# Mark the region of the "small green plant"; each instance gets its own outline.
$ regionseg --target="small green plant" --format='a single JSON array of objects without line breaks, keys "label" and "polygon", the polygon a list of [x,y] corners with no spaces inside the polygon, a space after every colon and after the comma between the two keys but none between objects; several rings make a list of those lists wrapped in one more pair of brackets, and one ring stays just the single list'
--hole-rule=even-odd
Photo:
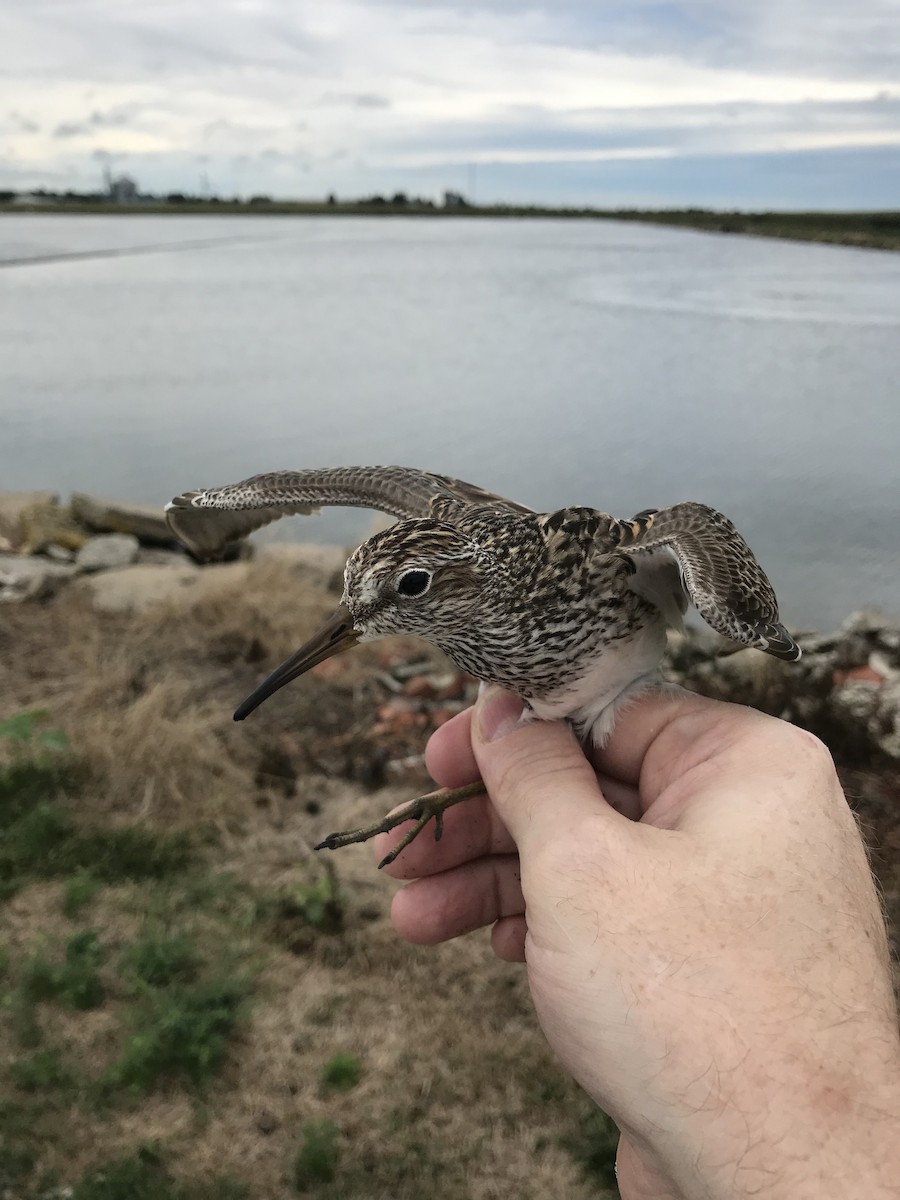
[{"label": "small green plant", "polygon": [[65,882],[63,890],[61,907],[65,916],[71,920],[76,919],[87,905],[92,901],[100,886],[98,882],[84,870],[80,870]]},{"label": "small green plant", "polygon": [[33,1003],[55,1000],[73,1009],[84,1010],[98,1007],[105,999],[105,990],[97,970],[105,958],[105,952],[96,933],[90,930],[83,930],[72,937],[67,944],[64,964],[54,964],[41,955],[35,955],[25,964],[20,987],[24,999]]},{"label": "small green plant", "polygon": [[13,757],[28,757],[39,762],[47,761],[49,756],[69,748],[68,738],[63,731],[55,727],[39,728],[49,717],[47,710],[30,710],[16,713],[7,718],[0,720],[0,739],[9,745]]},{"label": "small green plant", "polygon": [[235,1029],[242,1014],[248,988],[245,980],[215,979],[201,983],[148,992],[134,1014],[135,1030],[129,1038],[119,1061],[107,1075],[106,1085],[125,1087],[137,1092],[147,1092],[163,1080],[182,1077],[196,1087],[206,1084],[218,1071],[224,1062],[229,1037]]},{"label": "small green plant", "polygon": [[562,1145],[579,1165],[586,1178],[593,1180],[605,1187],[616,1188],[615,1162],[619,1136],[619,1131],[613,1120],[592,1104],[581,1117],[573,1133],[562,1139]]},{"label": "small green plant", "polygon": [[[17,793],[15,807],[22,806],[22,812],[7,810],[6,828],[0,843],[0,890],[8,896],[27,878],[51,878],[79,872],[103,883],[163,878],[183,870],[193,859],[193,850],[183,837],[163,834],[138,826],[107,829],[80,828],[58,803],[39,802],[45,793],[37,792],[34,807],[27,806],[27,790]],[[0,794],[3,789],[4,774],[0,771]]]},{"label": "small green plant", "polygon": [[306,1123],[303,1128],[302,1139],[294,1161],[294,1186],[299,1193],[309,1191],[324,1183],[330,1183],[334,1179],[339,1156],[337,1141],[339,1130],[330,1120],[314,1120]]},{"label": "small green plant", "polygon": [[196,948],[188,937],[182,934],[171,937],[143,937],[132,943],[122,955],[119,970],[124,978],[137,980],[151,987],[167,987],[174,983],[190,982],[196,975],[199,964],[199,958]]},{"label": "small green plant", "polygon": [[352,1090],[359,1082],[362,1072],[362,1065],[357,1055],[347,1052],[338,1052],[324,1065],[320,1079],[320,1085],[323,1091],[331,1090],[345,1092]]},{"label": "small green plant", "polygon": [[12,1079],[16,1087],[23,1091],[32,1092],[69,1088],[74,1082],[73,1074],[63,1065],[58,1048],[46,1047],[26,1058],[15,1061],[12,1065],[11,1072]]},{"label": "small green plant", "polygon": [[227,1178],[218,1178],[207,1184],[196,1184],[174,1180],[165,1168],[163,1157],[157,1145],[149,1144],[138,1148],[133,1154],[114,1160],[87,1173],[75,1186],[71,1194],[72,1200],[248,1200],[249,1190],[243,1185]]},{"label": "small green plant", "polygon": [[315,928],[329,933],[338,932],[344,925],[344,903],[339,888],[336,871],[332,863],[326,860],[323,865],[324,873],[311,883],[297,884],[283,903],[283,909],[287,915],[296,915]]}]

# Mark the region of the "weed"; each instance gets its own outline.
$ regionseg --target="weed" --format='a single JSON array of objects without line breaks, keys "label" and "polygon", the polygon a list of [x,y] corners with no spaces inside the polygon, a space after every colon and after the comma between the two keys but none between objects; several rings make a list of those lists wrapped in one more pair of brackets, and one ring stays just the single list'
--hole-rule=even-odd
[{"label": "weed", "polygon": [[125,1087],[137,1092],[147,1092],[164,1079],[183,1077],[196,1087],[202,1086],[218,1071],[224,1061],[228,1039],[240,1020],[248,988],[246,982],[230,979],[220,979],[159,991],[149,991],[133,1016],[141,1024],[129,1038],[119,1061],[107,1075],[106,1085]]},{"label": "weed", "polygon": [[106,955],[96,933],[90,930],[83,930],[72,937],[67,944],[64,964],[53,964],[41,955],[34,956],[25,964],[20,987],[22,998],[33,1003],[55,1000],[70,1008],[84,1010],[98,1007],[105,999],[105,989],[97,971]]},{"label": "weed", "polygon": [[344,902],[339,889],[336,871],[333,864],[326,859],[323,864],[324,872],[319,878],[309,883],[297,884],[291,891],[290,895],[281,900],[282,915],[299,917],[315,928],[328,933],[340,932],[344,923]]},{"label": "weed", "polygon": [[8,822],[0,848],[0,885],[8,897],[26,877],[49,878],[81,872],[105,883],[161,878],[181,870],[192,861],[192,850],[184,838],[163,834],[138,826],[107,829],[80,829],[58,803],[39,803]]},{"label": "weed", "polygon": [[155,1145],[146,1145],[129,1156],[117,1159],[86,1174],[75,1186],[71,1193],[72,1200],[247,1200],[250,1192],[245,1186],[231,1179],[219,1178],[207,1184],[193,1184],[174,1180],[166,1170],[161,1153]]},{"label": "weed", "polygon": [[39,763],[49,761],[55,753],[68,749],[68,738],[62,730],[53,727],[44,729],[37,728],[45,722],[49,715],[46,710],[32,710],[19,712],[0,721],[0,739],[7,744],[14,758],[28,757]]},{"label": "weed", "polygon": [[294,1161],[294,1186],[298,1192],[310,1191],[318,1185],[333,1181],[339,1157],[337,1141],[339,1130],[331,1121],[325,1120],[308,1121],[303,1128],[302,1140]]},{"label": "weed", "polygon": [[333,1090],[344,1092],[352,1090],[359,1082],[362,1072],[362,1066],[358,1057],[354,1054],[347,1052],[339,1052],[328,1061],[323,1068],[320,1079],[320,1086],[323,1091]]},{"label": "weed", "polygon": [[71,920],[76,919],[87,905],[92,901],[100,886],[96,879],[82,870],[66,881],[63,891],[61,908],[65,916]]},{"label": "weed", "polygon": [[13,1100],[0,1100],[0,1187],[5,1186],[12,1192],[10,1186],[27,1177],[33,1170],[39,1151],[40,1138],[36,1131],[30,1114],[20,1102],[20,1097]]},{"label": "weed", "polygon": [[37,1051],[29,1057],[12,1063],[11,1074],[15,1086],[22,1091],[33,1092],[54,1089],[68,1089],[74,1082],[73,1074],[63,1065],[58,1048],[48,1047]]},{"label": "weed", "polygon": [[172,984],[189,982],[195,977],[199,963],[199,956],[191,940],[185,934],[171,937],[143,937],[132,943],[122,955],[119,969],[123,977],[138,980],[151,987],[166,987]]},{"label": "weed", "polygon": [[586,1178],[593,1180],[605,1187],[616,1188],[615,1160],[620,1133],[613,1120],[599,1109],[591,1105],[580,1118],[575,1131],[561,1139],[561,1143],[581,1168]]},{"label": "weed", "polygon": [[331,993],[319,1003],[310,1008],[307,1014],[307,1020],[312,1024],[319,1026],[326,1026],[331,1024],[342,1007],[347,1006],[348,996],[337,993]]}]

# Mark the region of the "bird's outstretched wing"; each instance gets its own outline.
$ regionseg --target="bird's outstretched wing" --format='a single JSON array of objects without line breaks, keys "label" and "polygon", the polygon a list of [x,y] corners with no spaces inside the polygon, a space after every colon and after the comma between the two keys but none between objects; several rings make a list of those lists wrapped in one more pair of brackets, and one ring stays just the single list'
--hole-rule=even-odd
[{"label": "bird's outstretched wing", "polygon": [[470,507],[491,505],[520,515],[531,512],[528,508],[462,481],[409,468],[376,466],[327,468],[263,473],[236,484],[184,492],[166,506],[167,520],[172,533],[200,558],[213,557],[234,541],[285,515],[316,513],[321,506],[347,506],[376,509],[400,518],[431,517],[452,522]]},{"label": "bird's outstretched wing", "polygon": [[728,518],[710,507],[694,502],[685,502],[660,510],[645,510],[630,521],[620,522],[621,536],[618,549],[632,559],[638,569],[643,556],[673,555],[686,595],[711,627],[730,639],[765,651],[781,659],[793,661],[800,657],[801,650],[780,621],[775,593],[768,579],[749,547]]}]

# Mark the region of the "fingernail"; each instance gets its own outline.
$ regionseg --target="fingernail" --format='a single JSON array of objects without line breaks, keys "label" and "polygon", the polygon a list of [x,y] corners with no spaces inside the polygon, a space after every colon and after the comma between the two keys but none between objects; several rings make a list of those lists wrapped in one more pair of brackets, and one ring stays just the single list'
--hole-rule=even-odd
[{"label": "fingernail", "polygon": [[513,731],[519,724],[524,708],[524,702],[518,697],[497,687],[489,687],[480,695],[477,705],[477,727],[480,740],[485,743],[496,741]]}]

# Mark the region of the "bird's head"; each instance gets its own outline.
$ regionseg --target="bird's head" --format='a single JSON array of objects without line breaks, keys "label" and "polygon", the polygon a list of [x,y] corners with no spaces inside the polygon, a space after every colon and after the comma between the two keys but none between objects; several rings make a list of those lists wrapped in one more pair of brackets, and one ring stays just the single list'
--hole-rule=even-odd
[{"label": "bird's head", "polygon": [[396,635],[418,635],[438,645],[473,627],[484,585],[488,557],[481,549],[452,526],[430,519],[403,520],[371,537],[350,556],[345,569],[342,602],[331,618],[293,655],[279,667],[235,710],[235,720],[242,720],[272,694],[319,663],[360,642]]}]

